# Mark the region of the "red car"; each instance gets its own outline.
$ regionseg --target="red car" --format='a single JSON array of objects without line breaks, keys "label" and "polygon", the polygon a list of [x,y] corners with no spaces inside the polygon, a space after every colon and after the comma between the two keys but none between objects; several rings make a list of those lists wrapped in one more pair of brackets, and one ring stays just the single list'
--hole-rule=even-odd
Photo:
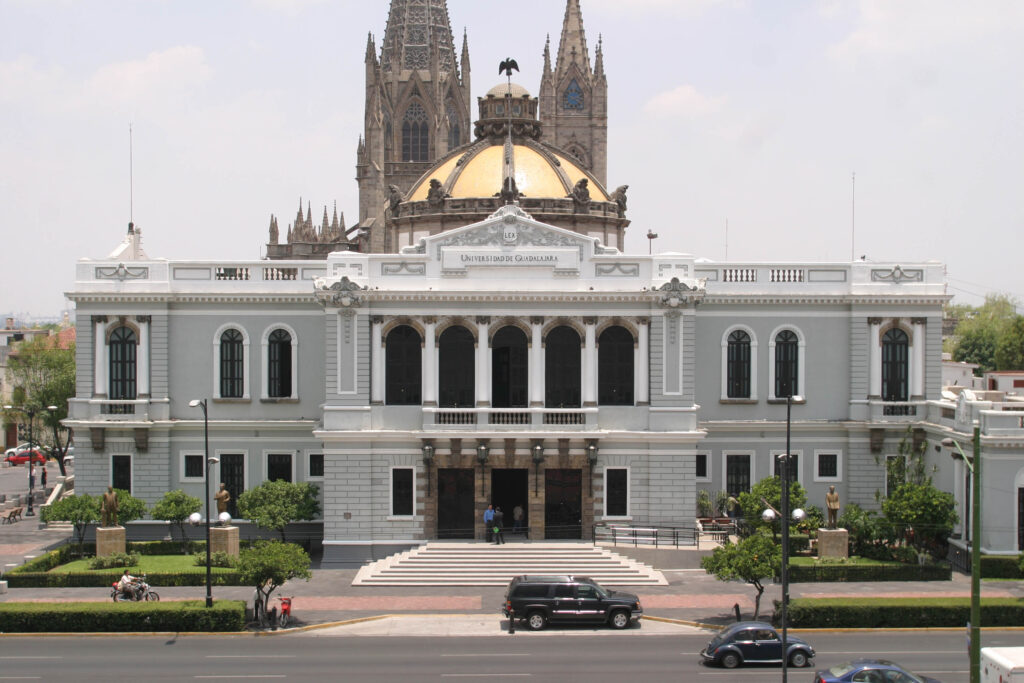
[{"label": "red car", "polygon": [[29,461],[30,454],[33,462],[41,464],[46,463],[46,456],[38,450],[24,450],[13,454],[7,455],[5,459],[8,464],[15,465],[24,464]]}]

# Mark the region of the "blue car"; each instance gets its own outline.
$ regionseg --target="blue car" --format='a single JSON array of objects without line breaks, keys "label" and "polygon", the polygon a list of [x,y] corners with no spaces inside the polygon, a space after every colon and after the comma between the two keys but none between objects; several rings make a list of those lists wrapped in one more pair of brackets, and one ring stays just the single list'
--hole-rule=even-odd
[{"label": "blue car", "polygon": [[858,659],[816,672],[813,683],[942,683],[936,679],[915,674],[890,661],[884,660]]},{"label": "blue car", "polygon": [[[769,664],[781,664],[783,656],[781,639],[777,630],[770,624],[763,622],[739,622],[723,628],[700,653],[706,663],[719,665],[726,668],[733,668],[744,663]],[[797,667],[808,666],[815,655],[814,649],[803,639],[789,634],[787,640],[787,659],[790,666]]]}]

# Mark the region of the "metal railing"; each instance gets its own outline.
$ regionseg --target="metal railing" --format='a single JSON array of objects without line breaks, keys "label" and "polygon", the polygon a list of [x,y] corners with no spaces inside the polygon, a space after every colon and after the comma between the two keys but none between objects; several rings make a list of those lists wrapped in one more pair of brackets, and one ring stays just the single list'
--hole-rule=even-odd
[{"label": "metal railing", "polygon": [[701,536],[695,526],[635,526],[614,524],[601,522],[594,525],[593,534],[594,542],[609,542],[615,545],[631,545],[635,547],[642,545],[652,545],[656,547],[668,547],[697,546]]}]

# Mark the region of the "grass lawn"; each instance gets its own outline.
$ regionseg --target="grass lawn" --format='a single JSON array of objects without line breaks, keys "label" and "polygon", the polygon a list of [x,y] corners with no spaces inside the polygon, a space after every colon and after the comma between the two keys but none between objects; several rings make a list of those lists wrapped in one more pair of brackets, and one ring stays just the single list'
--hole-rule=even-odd
[{"label": "grass lawn", "polygon": [[[192,555],[140,555],[139,564],[128,569],[132,574],[169,573],[205,573],[205,566],[196,566]],[[48,572],[53,573],[77,573],[82,572],[99,574],[122,573],[120,568],[92,570],[88,567],[90,559],[77,560],[55,567]],[[226,568],[212,567],[212,573],[216,574],[236,571]]]}]

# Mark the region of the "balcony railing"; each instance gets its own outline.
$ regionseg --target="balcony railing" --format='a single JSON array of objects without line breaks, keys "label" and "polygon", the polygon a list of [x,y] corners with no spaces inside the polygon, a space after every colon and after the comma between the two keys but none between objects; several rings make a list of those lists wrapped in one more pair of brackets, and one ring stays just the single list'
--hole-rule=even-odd
[{"label": "balcony railing", "polygon": [[553,428],[560,430],[584,430],[597,427],[597,408],[566,409],[528,408],[488,408],[425,408],[423,412],[424,429],[453,429],[470,431],[503,430],[549,430]]},{"label": "balcony railing", "polygon": [[116,422],[120,421],[133,422],[167,419],[169,399],[147,399],[119,400],[102,398],[82,399],[69,399],[69,418],[73,420],[102,421]]},{"label": "balcony railing", "polygon": [[912,422],[925,417],[926,411],[926,401],[891,401],[871,400],[870,405],[870,419],[875,422]]}]

